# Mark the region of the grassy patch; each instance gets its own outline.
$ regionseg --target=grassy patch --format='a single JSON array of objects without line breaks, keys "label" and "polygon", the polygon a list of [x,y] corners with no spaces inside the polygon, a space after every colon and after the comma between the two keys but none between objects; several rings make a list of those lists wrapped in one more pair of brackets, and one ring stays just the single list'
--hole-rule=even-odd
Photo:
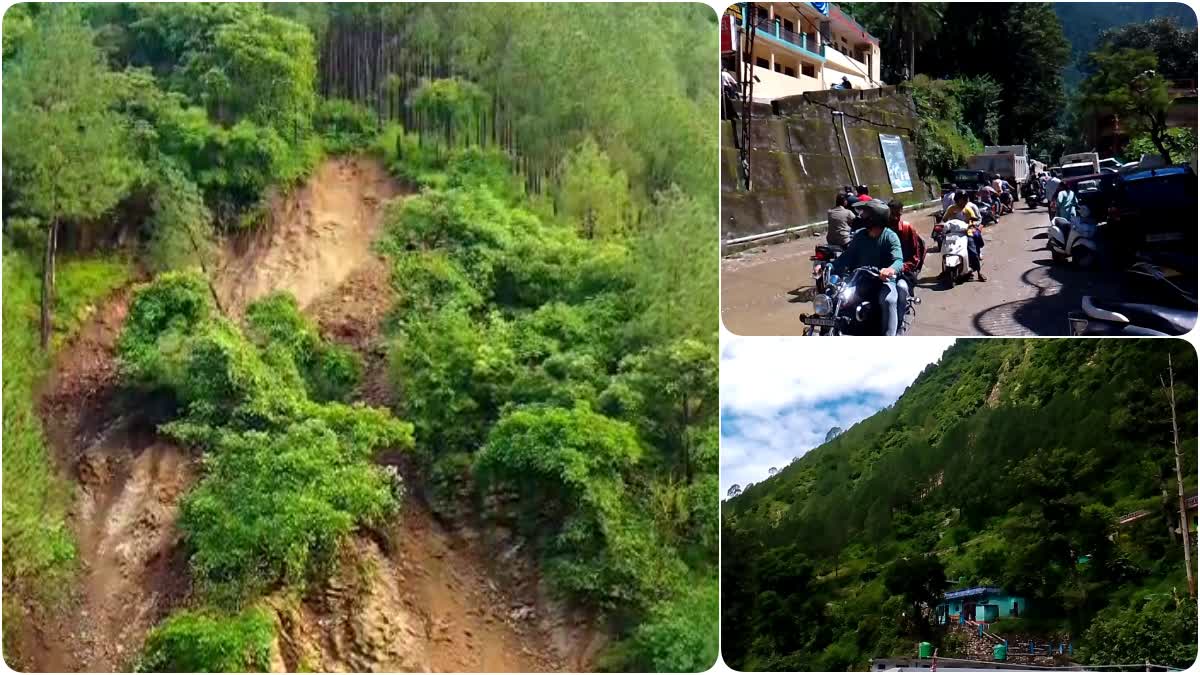
[{"label": "grassy patch", "polygon": [[[68,572],[75,557],[74,543],[64,521],[71,487],[56,473],[45,446],[41,421],[35,410],[34,391],[50,365],[50,358],[39,349],[40,266],[20,252],[7,252],[3,258],[3,557],[5,582],[31,582],[36,592],[49,591],[57,586],[52,581]],[[79,328],[97,302],[129,279],[129,265],[111,257],[61,261],[58,271],[59,304],[55,320],[56,344]],[[5,634],[11,632],[7,620]]]}]

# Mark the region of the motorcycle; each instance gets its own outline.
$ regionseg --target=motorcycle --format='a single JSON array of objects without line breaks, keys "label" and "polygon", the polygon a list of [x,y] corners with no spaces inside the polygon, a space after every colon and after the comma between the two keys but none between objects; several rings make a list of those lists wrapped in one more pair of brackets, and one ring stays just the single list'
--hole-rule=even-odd
[{"label": "motorcycle", "polygon": [[937,246],[939,253],[942,249],[945,235],[945,225],[943,222],[944,211],[940,210],[933,214],[935,223],[932,229],[931,237]]},{"label": "motorcycle", "polygon": [[946,226],[945,243],[942,250],[942,268],[940,277],[948,288],[954,287],[958,282],[971,274],[968,265],[968,227],[966,223],[957,219],[953,219],[943,224]]},{"label": "motorcycle", "polygon": [[1001,193],[999,201],[999,206],[1003,214],[1013,213],[1013,197],[1010,191],[1006,190]]},{"label": "motorcycle", "polygon": [[812,276],[817,293],[824,293],[830,282],[830,264],[845,251],[842,247],[831,245],[817,245],[814,255],[809,258],[813,263]]},{"label": "motorcycle", "polygon": [[[810,315],[802,314],[799,318],[806,327],[804,335],[881,335],[882,311],[878,299],[882,282],[879,277],[880,269],[875,267],[863,267],[850,272],[846,277],[831,276],[829,285],[824,293],[817,294],[813,301],[814,312]],[[897,335],[906,332],[915,316],[920,299],[915,296],[915,288],[911,288],[903,308],[898,308],[900,312]]]},{"label": "motorcycle", "polygon": [[980,203],[976,205],[981,218],[981,224],[984,226],[996,224],[998,223],[998,216],[989,204],[984,203]]},{"label": "motorcycle", "polygon": [[1190,332],[1196,323],[1197,313],[1195,309],[1180,309],[1145,303],[1129,303],[1084,296],[1082,300],[1082,311],[1068,313],[1068,320],[1071,336],[1178,336]]}]

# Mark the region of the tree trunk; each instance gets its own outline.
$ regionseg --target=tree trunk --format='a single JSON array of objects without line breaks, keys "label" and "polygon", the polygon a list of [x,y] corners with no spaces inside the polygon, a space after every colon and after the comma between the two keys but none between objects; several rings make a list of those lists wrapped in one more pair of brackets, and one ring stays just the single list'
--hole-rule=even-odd
[{"label": "tree trunk", "polygon": [[55,273],[54,268],[57,240],[58,219],[56,215],[51,220],[47,230],[47,238],[46,242],[41,293],[41,309],[40,344],[43,351],[48,350],[50,342]]}]

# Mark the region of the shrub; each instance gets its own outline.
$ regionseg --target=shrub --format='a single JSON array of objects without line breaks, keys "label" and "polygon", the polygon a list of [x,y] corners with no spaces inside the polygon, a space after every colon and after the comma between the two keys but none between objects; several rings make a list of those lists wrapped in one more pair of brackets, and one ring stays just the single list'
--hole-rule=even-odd
[{"label": "shrub", "polygon": [[377,115],[366,107],[344,99],[321,99],[318,103],[313,118],[314,129],[321,138],[326,152],[340,154],[355,152],[367,148],[378,132]]},{"label": "shrub", "polygon": [[343,451],[337,435],[318,419],[295,423],[281,434],[251,432],[223,434],[210,452],[203,481],[184,500],[179,524],[193,553],[191,565],[199,586],[218,602],[238,602],[279,584],[302,587],[307,580],[330,572],[339,539],[359,525],[377,523],[395,507],[389,483],[381,469]]},{"label": "shrub", "polygon": [[716,663],[718,638],[719,593],[717,579],[697,579],[677,596],[657,604],[650,610],[647,617],[632,632],[629,637],[618,643],[602,658],[601,666],[610,672],[704,672]]},{"label": "shrub", "polygon": [[361,358],[348,348],[325,341],[320,336],[314,323],[302,314],[293,296],[285,293],[273,293],[250,304],[246,311],[247,333],[261,349],[276,344],[286,351],[303,379],[309,397],[317,401],[344,400],[361,380],[362,366]]},{"label": "shrub", "polygon": [[136,669],[140,672],[267,672],[270,668],[270,652],[275,633],[274,622],[264,610],[249,609],[234,615],[211,612],[183,611],[175,614],[147,634],[144,650]]}]

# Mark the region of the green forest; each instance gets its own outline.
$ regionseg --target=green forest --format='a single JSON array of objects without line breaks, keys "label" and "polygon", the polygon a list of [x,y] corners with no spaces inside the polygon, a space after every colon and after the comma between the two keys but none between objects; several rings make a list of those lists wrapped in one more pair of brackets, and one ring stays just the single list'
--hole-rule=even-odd
[{"label": "green forest", "polygon": [[880,38],[882,77],[886,83],[904,83],[913,96],[919,123],[915,137],[921,174],[931,179],[944,179],[987,145],[1028,144],[1031,157],[1054,165],[1064,153],[1091,150],[1086,131],[1096,111],[1117,114],[1129,138],[1124,161],[1135,161],[1143,153],[1163,154],[1173,161],[1188,162],[1196,153],[1195,129],[1168,129],[1162,119],[1171,102],[1169,91],[1173,83],[1195,80],[1197,51],[1195,12],[1181,3],[1142,3],[1111,5],[1103,3],[922,2],[918,3],[846,3],[838,5]]},{"label": "green forest", "polygon": [[[152,630],[129,666],[148,671],[266,670],[277,627],[263,599],[301,594],[330,578],[344,538],[402,518],[403,484],[377,462],[382,454],[405,452],[434,504],[458,500],[486,523],[499,495],[509,497],[540,569],[558,596],[603,617],[613,637],[595,666],[618,671],[699,671],[716,661],[718,606],[716,219],[716,18],[703,5],[145,4],[19,4],[5,14],[3,29],[4,436],[3,529],[5,648],[11,654],[29,605],[52,603],[81,571],[70,523],[71,483],[55,465],[36,400],[59,351],[113,291],[134,286],[116,351],[122,388],[167,403],[158,434],[203,455],[203,474],[183,499],[179,519],[194,588],[187,602]],[[363,356],[322,334],[290,294],[267,294],[235,318],[219,302],[210,273],[225,240],[268,227],[267,197],[299,186],[325,157],[376,156],[414,194],[388,205],[377,249],[387,260],[393,293],[387,312],[387,381],[398,393],[394,409],[371,408],[353,399],[367,367]]]},{"label": "green forest", "polygon": [[[1187,669],[1196,659],[1197,604],[1186,577],[1170,393],[1175,398],[1184,495],[1196,494],[1196,352],[1187,342],[1139,340],[959,340],[922,372],[894,403],[724,502],[722,529],[724,659],[737,670],[865,670],[874,657],[916,656],[916,642],[930,641],[943,657],[964,656],[964,633],[933,621],[931,611],[947,590],[994,585],[1029,600],[1019,618],[1003,617],[988,627],[997,636],[1060,636],[1072,644],[1071,660],[1084,664],[1156,664]],[[1146,510],[1142,519],[1119,525],[1121,515]]]}]

